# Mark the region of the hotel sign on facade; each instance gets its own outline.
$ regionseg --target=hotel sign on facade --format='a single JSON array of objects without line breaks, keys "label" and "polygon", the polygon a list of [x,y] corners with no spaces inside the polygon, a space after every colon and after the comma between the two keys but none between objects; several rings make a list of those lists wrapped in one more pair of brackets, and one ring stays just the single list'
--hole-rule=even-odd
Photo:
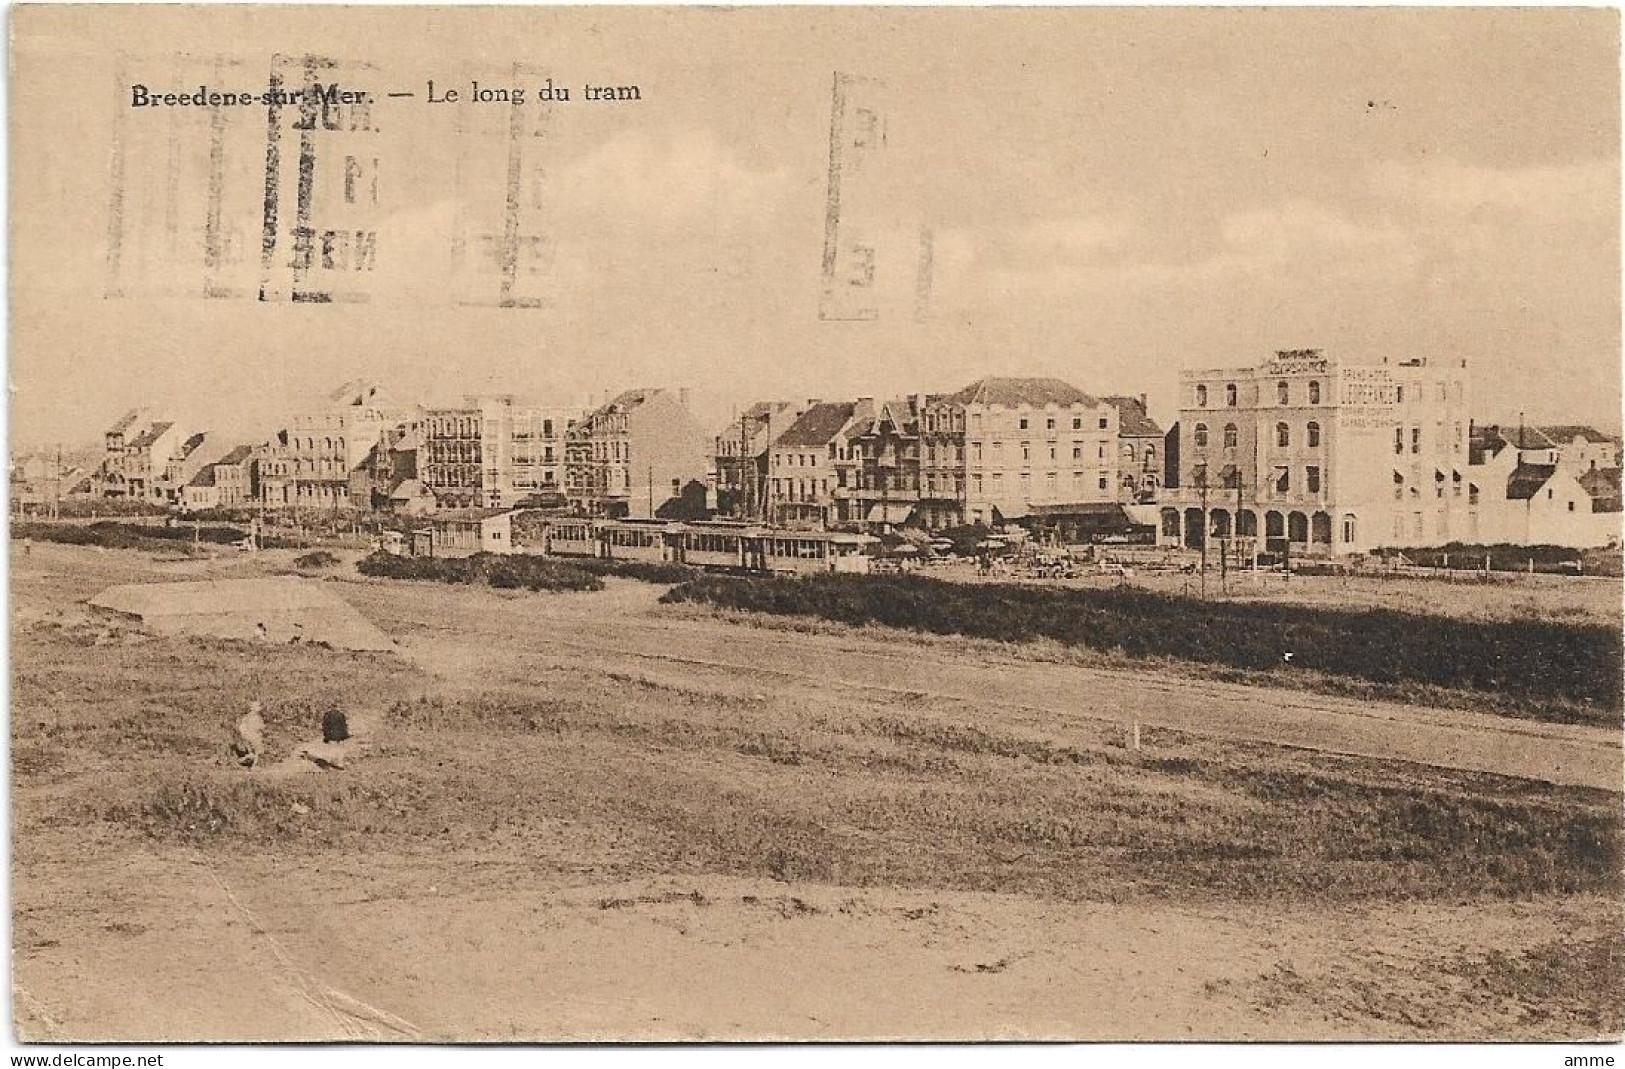
[{"label": "hotel sign on facade", "polygon": [[1340,406],[1339,423],[1344,430],[1387,430],[1398,422],[1397,408],[1401,401],[1401,384],[1395,380],[1390,368],[1383,366],[1347,366],[1340,369],[1337,398]]}]

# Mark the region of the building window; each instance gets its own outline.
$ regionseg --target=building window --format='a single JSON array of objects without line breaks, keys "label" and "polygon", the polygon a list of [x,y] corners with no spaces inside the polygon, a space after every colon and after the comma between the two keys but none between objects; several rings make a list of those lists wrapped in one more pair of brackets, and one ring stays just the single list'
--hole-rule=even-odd
[{"label": "building window", "polygon": [[1277,389],[1278,404],[1286,406],[1289,402],[1289,385],[1287,381],[1283,380],[1278,382]]},{"label": "building window", "polygon": [[1024,442],[1021,445],[1023,462],[1024,461],[1030,460],[1030,443]]},{"label": "building window", "polygon": [[1396,427],[1394,433],[1394,451],[1396,455],[1403,454],[1404,450],[1403,437],[1403,428]]},{"label": "building window", "polygon": [[1290,492],[1290,469],[1285,467],[1281,467],[1277,469],[1279,474],[1275,482],[1275,489],[1277,493],[1284,494]]},{"label": "building window", "polygon": [[1105,430],[1109,428],[1109,417],[1105,416],[1101,416],[1098,423],[1099,429]]},{"label": "building window", "polygon": [[1046,420],[1046,429],[1053,431],[1055,428],[1056,422],[1053,417],[1048,417]]},{"label": "building window", "polygon": [[1351,514],[1347,514],[1343,517],[1342,526],[1342,539],[1345,544],[1352,544],[1355,540],[1355,517]]},{"label": "building window", "polygon": [[1290,427],[1284,422],[1279,422],[1276,426],[1276,434],[1277,446],[1283,448],[1289,447],[1290,443]]},{"label": "building window", "polygon": [[1320,382],[1311,380],[1308,385],[1308,402],[1312,405],[1318,405],[1321,401],[1321,391]]},{"label": "building window", "polygon": [[1470,506],[1476,506],[1479,502],[1479,489],[1477,485],[1468,483],[1468,498]]},{"label": "building window", "polygon": [[1395,399],[1397,404],[1404,404],[1404,388],[1402,385],[1396,387],[1396,392]]},{"label": "building window", "polygon": [[1200,384],[1196,386],[1196,405],[1199,407],[1206,407],[1208,400],[1207,387]]},{"label": "building window", "polygon": [[1207,486],[1207,467],[1204,463],[1193,466],[1192,473],[1192,482],[1194,486],[1203,487]]},{"label": "building window", "polygon": [[1307,443],[1310,448],[1316,448],[1320,446],[1320,425],[1316,422],[1309,422],[1306,427],[1307,437]]},{"label": "building window", "polygon": [[1081,429],[1082,423],[1082,417],[1074,417],[1072,424],[1074,430],[1078,430]]},{"label": "building window", "polygon": [[1237,387],[1234,383],[1226,384],[1225,391],[1226,406],[1231,407],[1235,407],[1238,402],[1238,392]]},{"label": "building window", "polygon": [[1238,444],[1238,429],[1236,424],[1230,423],[1225,426],[1223,430],[1223,446],[1227,449],[1235,449]]},{"label": "building window", "polygon": [[1098,479],[1098,488],[1103,491],[1107,489],[1107,485],[1108,481],[1106,475],[1100,475]]},{"label": "building window", "polygon": [[1019,428],[1023,430],[1028,429],[1029,423],[1028,418],[1022,416],[1019,420]]},{"label": "building window", "polygon": [[1418,426],[1411,429],[1411,453],[1416,454],[1421,451],[1421,430]]},{"label": "building window", "polygon": [[1306,490],[1310,493],[1319,493],[1321,488],[1320,469],[1318,466],[1307,466],[1305,470],[1306,480],[1305,479]]},{"label": "building window", "polygon": [[1208,426],[1204,423],[1199,423],[1195,425],[1194,434],[1194,444],[1196,448],[1206,448],[1208,444]]},{"label": "building window", "polygon": [[1080,444],[1074,443],[1072,451],[1072,457],[1075,461],[1081,459],[1082,452],[1082,448]]},{"label": "building window", "polygon": [[1574,512],[1576,507],[1575,502],[1571,500],[1567,502],[1567,510],[1570,512]]}]

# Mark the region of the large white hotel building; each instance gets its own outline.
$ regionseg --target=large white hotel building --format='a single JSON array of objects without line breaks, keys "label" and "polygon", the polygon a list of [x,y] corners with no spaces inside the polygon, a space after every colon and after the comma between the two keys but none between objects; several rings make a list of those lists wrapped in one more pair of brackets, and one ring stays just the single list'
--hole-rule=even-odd
[{"label": "large white hotel building", "polygon": [[1167,490],[1160,512],[1160,542],[1196,548],[1215,539],[1257,538],[1258,549],[1308,556],[1363,552],[1378,546],[1417,546],[1478,539],[1480,492],[1469,471],[1470,389],[1465,360],[1447,366],[1418,359],[1376,364],[1344,364],[1318,350],[1285,350],[1260,366],[1181,371],[1177,456],[1178,487]]}]

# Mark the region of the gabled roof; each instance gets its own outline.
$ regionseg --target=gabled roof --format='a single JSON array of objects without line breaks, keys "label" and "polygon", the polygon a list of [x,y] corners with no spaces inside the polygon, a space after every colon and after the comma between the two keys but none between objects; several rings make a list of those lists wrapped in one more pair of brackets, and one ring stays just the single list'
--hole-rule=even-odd
[{"label": "gabled roof", "polygon": [[775,441],[774,445],[793,448],[820,448],[828,445],[852,419],[857,405],[853,402],[822,402],[808,408]]},{"label": "gabled roof", "polygon": [[[898,433],[906,434],[917,430],[919,411],[914,398],[910,396],[883,401],[877,406],[866,403],[855,408],[853,417],[846,433],[852,438],[879,433],[881,424],[889,421]],[[941,397],[929,396],[925,402],[928,406],[940,403]]]},{"label": "gabled roof", "polygon": [[249,458],[253,451],[253,447],[248,445],[240,445],[235,447],[219,460],[214,463],[218,465],[234,465],[239,464]]},{"label": "gabled roof", "polygon": [[589,415],[589,420],[617,409],[624,410],[634,408],[666,392],[660,388],[646,388],[627,389],[611,400],[600,406]]},{"label": "gabled roof", "polygon": [[149,446],[174,425],[172,422],[159,422],[152,425],[128,444],[132,447],[139,448]]},{"label": "gabled roof", "polygon": [[1582,474],[1577,480],[1593,501],[1593,512],[1617,512],[1622,510],[1621,468],[1595,469]]},{"label": "gabled roof", "polygon": [[944,398],[948,403],[987,405],[997,405],[1008,408],[1024,406],[1041,407],[1049,404],[1093,406],[1096,402],[1095,398],[1063,380],[1049,377],[987,377],[973,383],[959,391]]},{"label": "gabled roof", "polygon": [[177,449],[175,459],[184,459],[190,456],[198,447],[202,445],[207,436],[203,431],[192,435]]},{"label": "gabled roof", "polygon": [[1119,437],[1141,437],[1162,436],[1164,432],[1155,421],[1150,418],[1143,402],[1138,397],[1109,396],[1101,399],[1116,408],[1119,415]]},{"label": "gabled roof", "polygon": [[1558,468],[1554,465],[1519,464],[1508,477],[1507,490],[1507,500],[1530,500],[1553,476]]},{"label": "gabled roof", "polygon": [[1546,425],[1534,429],[1546,438],[1560,446],[1572,443],[1577,437],[1595,443],[1610,442],[1618,442],[1617,438],[1603,433],[1588,425]]},{"label": "gabled roof", "polygon": [[389,499],[393,501],[407,501],[425,496],[429,492],[421,480],[416,478],[406,478],[397,483],[389,492]]},{"label": "gabled roof", "polygon": [[211,465],[203,465],[186,485],[190,487],[212,487],[216,485],[215,476],[215,467]]},{"label": "gabled roof", "polygon": [[123,414],[107,431],[108,434],[121,434],[130,428],[140,415],[140,409],[132,409]]},{"label": "gabled roof", "polygon": [[786,411],[794,408],[796,403],[787,401],[759,401],[748,407],[736,417],[721,426],[713,437],[737,442],[743,428],[747,430],[753,443],[768,424],[773,423],[789,426],[781,418]]},{"label": "gabled roof", "polygon": [[1476,429],[1480,434],[1485,450],[1491,455],[1497,455],[1503,447],[1510,444],[1521,450],[1543,450],[1557,448],[1561,445],[1549,437],[1539,428],[1530,426],[1515,428],[1503,428],[1497,425],[1492,424]]}]

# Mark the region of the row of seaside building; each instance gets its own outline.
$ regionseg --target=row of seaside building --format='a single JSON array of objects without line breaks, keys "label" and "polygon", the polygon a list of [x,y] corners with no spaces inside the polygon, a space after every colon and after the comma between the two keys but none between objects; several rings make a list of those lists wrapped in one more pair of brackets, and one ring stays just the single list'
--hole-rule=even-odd
[{"label": "row of seaside building", "polygon": [[1317,350],[1291,350],[1254,366],[1182,371],[1178,419],[1166,429],[1150,415],[1143,397],[1097,396],[1056,378],[988,377],[948,394],[757,402],[719,429],[695,421],[683,390],[633,388],[584,413],[527,403],[510,396],[469,397],[455,408],[426,408],[398,401],[370,382],[349,382],[261,444],[232,443],[135,410],[106,430],[102,462],[84,487],[94,494],[196,508],[259,506],[272,509],[437,511],[550,506],[583,516],[686,519],[728,515],[789,528],[853,529],[879,534],[896,528],[1019,523],[1062,543],[1129,539],[1192,547],[1234,537],[1301,554],[1326,555],[1453,542],[1606,546],[1620,538],[1620,441],[1587,426],[1505,427],[1473,423],[1466,363],[1345,364]]}]

